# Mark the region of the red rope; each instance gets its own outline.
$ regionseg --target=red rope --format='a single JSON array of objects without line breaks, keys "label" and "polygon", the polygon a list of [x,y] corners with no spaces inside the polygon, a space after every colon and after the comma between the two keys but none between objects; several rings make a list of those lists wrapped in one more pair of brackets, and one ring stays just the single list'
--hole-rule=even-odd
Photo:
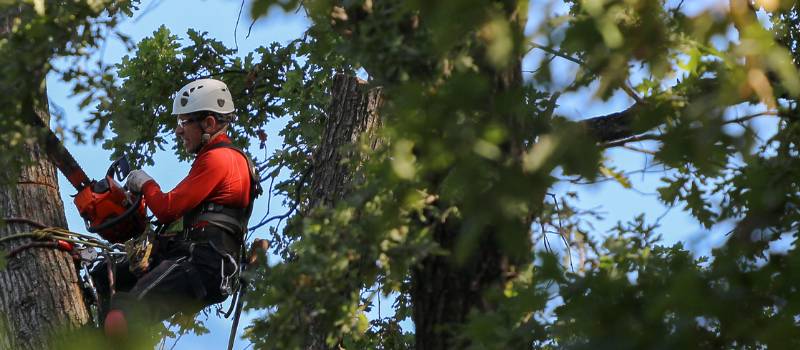
[{"label": "red rope", "polygon": [[7,258],[10,259],[14,257],[23,251],[32,248],[44,248],[57,249],[68,252],[72,252],[74,246],[70,243],[62,240],[56,240],[58,241],[35,242],[31,242],[17,247],[12,250],[7,254]]}]

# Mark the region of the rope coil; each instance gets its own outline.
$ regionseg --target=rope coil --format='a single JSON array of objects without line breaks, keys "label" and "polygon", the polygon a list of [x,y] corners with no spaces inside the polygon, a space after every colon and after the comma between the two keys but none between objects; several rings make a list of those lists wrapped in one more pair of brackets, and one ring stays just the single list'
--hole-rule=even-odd
[{"label": "rope coil", "polygon": [[[91,236],[85,234],[73,232],[60,227],[45,227],[36,230],[14,234],[0,238],[0,243],[6,242],[11,240],[28,238],[34,241],[15,248],[6,254],[8,258],[14,257],[22,251],[30,248],[41,247],[59,249],[71,252],[74,244],[79,244],[83,246],[97,248],[106,251],[114,250],[111,246]],[[63,244],[59,242],[69,243],[69,245]]]}]

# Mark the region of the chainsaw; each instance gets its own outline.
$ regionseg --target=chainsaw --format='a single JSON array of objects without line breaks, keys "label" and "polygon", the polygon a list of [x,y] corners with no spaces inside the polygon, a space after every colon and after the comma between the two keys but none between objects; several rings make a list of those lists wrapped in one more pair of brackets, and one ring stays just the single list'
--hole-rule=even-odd
[{"label": "chainsaw", "polygon": [[113,162],[103,178],[99,180],[90,180],[86,174],[71,154],[63,145],[58,138],[40,119],[36,118],[45,131],[45,151],[50,159],[78,192],[74,197],[74,201],[79,213],[84,220],[88,231],[97,234],[104,239],[112,243],[119,243],[124,242],[143,233],[148,224],[144,201],[140,193],[131,199],[117,180],[122,181],[131,170],[126,155]]}]

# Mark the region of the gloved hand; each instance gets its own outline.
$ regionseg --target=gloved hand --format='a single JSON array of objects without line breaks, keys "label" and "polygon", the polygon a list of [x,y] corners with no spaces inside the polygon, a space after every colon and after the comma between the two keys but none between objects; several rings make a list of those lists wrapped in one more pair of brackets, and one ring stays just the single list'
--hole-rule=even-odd
[{"label": "gloved hand", "polygon": [[125,186],[129,191],[136,193],[141,193],[141,189],[144,183],[154,179],[142,170],[133,170],[128,174],[127,179]]}]

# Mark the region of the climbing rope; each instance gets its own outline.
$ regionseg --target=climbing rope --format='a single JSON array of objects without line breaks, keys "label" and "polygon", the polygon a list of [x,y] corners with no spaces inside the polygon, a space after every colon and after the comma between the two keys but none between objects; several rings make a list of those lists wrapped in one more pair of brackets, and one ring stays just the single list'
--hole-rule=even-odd
[{"label": "climbing rope", "polygon": [[[31,225],[39,228],[32,231],[13,234],[8,236],[0,237],[0,244],[16,240],[27,239],[31,240],[15,247],[5,255],[9,259],[28,249],[37,247],[61,250],[70,254],[81,280],[81,287],[84,292],[84,302],[90,313],[95,327],[99,327],[102,323],[100,317],[101,301],[90,271],[91,267],[104,260],[108,262],[106,266],[109,281],[109,285],[113,296],[115,263],[113,255],[124,255],[125,246],[121,244],[109,244],[89,235],[70,231],[60,227],[46,227],[42,225]],[[10,220],[4,217],[2,221],[16,221],[30,224],[26,218],[14,218]]]},{"label": "climbing rope", "polygon": [[34,241],[15,248],[6,254],[8,258],[12,258],[28,248],[41,247],[57,249],[72,253],[76,244],[80,245],[87,248],[97,248],[104,251],[112,251],[114,247],[91,236],[84,234],[73,232],[63,228],[57,227],[45,227],[36,230],[14,234],[0,238],[0,243],[13,240],[29,238]]}]

